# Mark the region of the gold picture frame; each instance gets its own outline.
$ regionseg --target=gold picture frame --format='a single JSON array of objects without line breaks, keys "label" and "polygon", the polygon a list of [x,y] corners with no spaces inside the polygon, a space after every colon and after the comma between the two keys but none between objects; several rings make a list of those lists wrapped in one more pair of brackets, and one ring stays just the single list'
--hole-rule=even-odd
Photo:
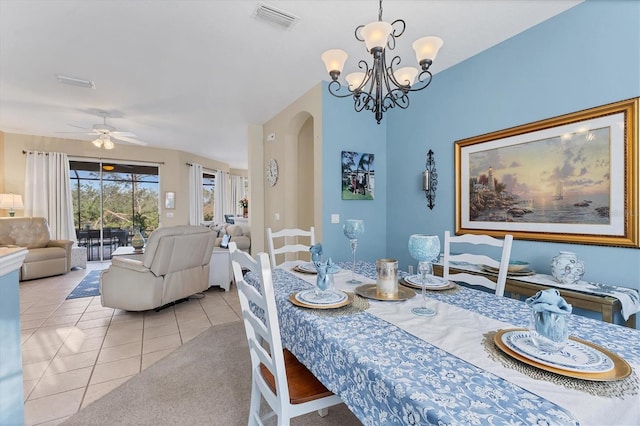
[{"label": "gold picture frame", "polygon": [[509,233],[518,239],[640,248],[638,123],[639,97],[622,101],[461,140],[455,141],[456,195],[456,234],[485,234],[500,238]]}]

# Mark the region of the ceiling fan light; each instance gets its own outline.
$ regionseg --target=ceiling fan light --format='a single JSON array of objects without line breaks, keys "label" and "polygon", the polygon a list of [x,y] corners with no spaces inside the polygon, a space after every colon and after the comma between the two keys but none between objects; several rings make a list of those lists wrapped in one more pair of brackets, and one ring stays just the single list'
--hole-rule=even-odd
[{"label": "ceiling fan light", "polygon": [[397,83],[403,86],[410,86],[414,83],[419,71],[416,67],[405,67],[399,69],[394,72],[394,77]]},{"label": "ceiling fan light", "polygon": [[102,142],[101,138],[98,138],[93,141],[92,140],[92,144],[98,148],[101,148],[102,144]]},{"label": "ceiling fan light", "polygon": [[392,28],[391,24],[383,21],[375,21],[364,26],[361,31],[361,34],[364,39],[367,50],[371,52],[374,48],[378,47],[382,49],[386,46],[389,35],[391,34]]},{"label": "ceiling fan light", "polygon": [[321,59],[322,59],[328,72],[333,78],[334,74],[336,75],[335,80],[342,71],[346,60],[348,55],[344,50],[338,49],[331,49],[326,51],[321,55]]},{"label": "ceiling fan light", "polygon": [[103,144],[104,148],[105,149],[109,150],[114,148],[114,144],[108,136],[105,139]]},{"label": "ceiling fan light", "polygon": [[443,41],[441,38],[433,36],[429,36],[418,39],[414,42],[412,46],[415,52],[418,63],[422,65],[423,61],[429,61],[429,64],[434,61],[437,55],[439,50],[443,46]]}]

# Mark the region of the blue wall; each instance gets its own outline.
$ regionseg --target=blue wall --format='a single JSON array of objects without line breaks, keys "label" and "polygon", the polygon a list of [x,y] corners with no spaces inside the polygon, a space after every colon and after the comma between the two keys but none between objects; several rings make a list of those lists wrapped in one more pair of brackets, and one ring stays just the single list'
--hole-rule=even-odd
[{"label": "blue wall", "polygon": [[[341,230],[345,219],[364,219],[365,231],[358,244],[356,258],[371,260],[386,257],[387,249],[387,173],[388,165],[386,149],[386,123],[376,124],[372,113],[366,112],[358,113],[354,111],[352,100],[337,98],[328,93],[326,81],[323,85],[323,171],[323,248],[325,253],[335,261],[352,259],[349,243]],[[353,151],[374,154],[375,180],[375,193],[374,200],[341,200],[341,151]],[[340,214],[340,224],[331,224],[331,214]]]},{"label": "blue wall", "polygon": [[[367,222],[367,243],[377,246],[365,249],[363,258],[372,261],[381,256],[398,258],[403,269],[412,261],[406,248],[409,235],[417,232],[443,235],[445,230],[455,230],[455,200],[454,141],[634,97],[640,96],[640,1],[586,1],[563,13],[436,75],[429,88],[412,95],[410,109],[392,111],[386,114],[386,179],[379,179],[384,172],[382,158],[376,156],[376,183],[383,181],[386,186],[386,215],[380,211],[383,187],[378,186],[375,203],[370,206],[362,202],[341,202],[333,176],[336,172],[339,150],[345,148],[379,152],[382,141],[374,120],[370,113],[353,113],[350,101],[326,96],[323,112],[324,140],[325,211],[325,229],[329,230],[329,212],[341,213],[343,219],[351,215],[362,215]],[[586,263],[585,279],[640,289],[640,250],[634,249],[517,240],[513,243],[512,258],[528,260],[540,273],[549,273],[549,260],[560,250],[574,251]],[[435,209],[429,211],[420,183],[420,173],[425,168],[426,154],[430,148],[435,152],[438,181]],[[337,232],[325,232],[325,244],[345,246],[344,238]],[[386,225],[386,233],[379,225]]]}]

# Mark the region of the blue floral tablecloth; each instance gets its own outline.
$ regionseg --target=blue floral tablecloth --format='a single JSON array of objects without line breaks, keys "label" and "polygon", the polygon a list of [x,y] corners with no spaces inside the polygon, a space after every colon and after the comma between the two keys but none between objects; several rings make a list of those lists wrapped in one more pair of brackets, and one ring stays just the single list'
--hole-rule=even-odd
[{"label": "blue floral tablecloth", "polygon": [[[274,269],[273,276],[283,342],[328,388],[341,397],[350,410],[366,425],[471,424],[578,424],[577,419],[564,408],[471,364],[408,333],[400,328],[366,312],[345,316],[321,316],[292,305],[288,299],[292,292],[312,287],[308,283],[282,269]],[[455,298],[461,307],[486,311],[486,315],[496,315],[515,324],[521,323],[516,310],[488,303],[493,299],[509,303],[523,303],[504,298],[499,298],[474,290],[462,288]],[[375,278],[374,265],[363,263],[358,266],[359,273]],[[259,287],[254,276],[248,274],[247,279]],[[480,302],[475,297],[488,299]]]}]

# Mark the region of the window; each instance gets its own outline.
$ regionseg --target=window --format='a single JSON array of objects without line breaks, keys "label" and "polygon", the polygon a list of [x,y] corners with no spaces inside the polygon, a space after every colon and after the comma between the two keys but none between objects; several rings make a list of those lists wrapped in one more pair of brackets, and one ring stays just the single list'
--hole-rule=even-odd
[{"label": "window", "polygon": [[153,165],[121,164],[70,160],[70,185],[72,193],[74,213],[74,221],[76,229],[88,229],[115,228],[132,230],[137,227],[146,235],[157,228],[159,220],[158,207],[159,171],[158,167]]},{"label": "window", "polygon": [[214,222],[215,202],[215,189],[216,185],[215,172],[203,171],[203,218],[205,222]]}]

